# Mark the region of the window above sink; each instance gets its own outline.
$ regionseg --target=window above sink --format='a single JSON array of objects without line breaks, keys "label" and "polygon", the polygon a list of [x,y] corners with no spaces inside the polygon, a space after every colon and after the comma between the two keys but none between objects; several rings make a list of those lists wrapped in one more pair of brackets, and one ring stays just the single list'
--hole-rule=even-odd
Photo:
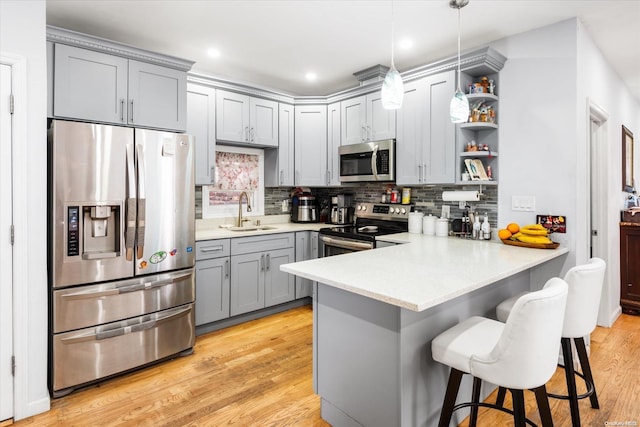
[{"label": "window above sink", "polygon": [[243,201],[242,208],[242,216],[247,218],[264,215],[264,153],[262,149],[217,145],[216,149],[215,180],[216,184],[202,187],[202,218],[238,217],[238,199],[243,191],[247,193],[251,207],[251,212],[247,212],[247,205]]}]

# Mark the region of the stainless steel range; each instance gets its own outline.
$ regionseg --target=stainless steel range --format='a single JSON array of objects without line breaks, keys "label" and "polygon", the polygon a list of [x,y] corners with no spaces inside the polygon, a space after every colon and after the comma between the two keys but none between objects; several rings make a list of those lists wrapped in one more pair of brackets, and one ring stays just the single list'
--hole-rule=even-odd
[{"label": "stainless steel range", "polygon": [[180,353],[190,352],[195,342],[194,313],[194,253],[195,241],[193,138],[187,135],[140,129],[56,120],[51,120],[49,131],[49,260],[50,300],[50,390],[54,397],[62,396],[80,386]]},{"label": "stainless steel range", "polygon": [[355,208],[355,225],[324,228],[319,231],[319,256],[324,257],[365,250],[376,248],[376,237],[384,235],[404,232],[408,232],[408,214],[414,210],[413,205],[358,203]]}]

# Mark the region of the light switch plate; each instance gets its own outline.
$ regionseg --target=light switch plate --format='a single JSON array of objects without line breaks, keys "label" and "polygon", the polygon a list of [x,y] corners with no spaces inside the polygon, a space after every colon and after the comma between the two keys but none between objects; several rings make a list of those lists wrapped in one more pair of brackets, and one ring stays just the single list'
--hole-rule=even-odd
[{"label": "light switch plate", "polygon": [[512,196],[512,211],[535,211],[535,196]]}]

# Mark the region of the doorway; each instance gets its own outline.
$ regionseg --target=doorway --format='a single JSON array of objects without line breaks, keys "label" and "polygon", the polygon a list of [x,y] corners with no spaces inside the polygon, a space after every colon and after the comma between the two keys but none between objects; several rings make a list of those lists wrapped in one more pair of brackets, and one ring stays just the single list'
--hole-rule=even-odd
[{"label": "doorway", "polygon": [[[609,149],[608,144],[608,114],[600,107],[589,100],[588,105],[589,112],[588,123],[589,159],[588,163],[589,171],[589,184],[588,189],[589,205],[587,222],[590,234],[588,251],[589,257],[599,257],[608,263],[609,241],[607,222],[608,212],[607,195],[608,175],[607,162]],[[603,326],[610,326],[609,316],[606,314],[610,306],[611,294],[610,288],[611,282],[605,274],[598,323]]]},{"label": "doorway", "polygon": [[0,210],[0,421],[13,418],[13,404],[14,388],[12,363],[13,351],[13,259],[12,236],[13,213],[12,180],[12,113],[10,107],[10,99],[12,91],[12,66],[0,63],[0,206],[3,206]]}]

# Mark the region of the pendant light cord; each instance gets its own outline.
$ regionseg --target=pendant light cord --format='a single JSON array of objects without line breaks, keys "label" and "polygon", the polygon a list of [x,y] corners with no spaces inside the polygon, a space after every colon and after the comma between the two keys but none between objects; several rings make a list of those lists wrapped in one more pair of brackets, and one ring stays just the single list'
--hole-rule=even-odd
[{"label": "pendant light cord", "polygon": [[394,56],[394,29],[395,25],[394,8],[394,4],[393,0],[391,2],[392,13],[391,34],[391,65],[392,69],[395,69]]},{"label": "pendant light cord", "polygon": [[461,76],[460,55],[461,36],[461,32],[460,27],[461,29],[460,20],[460,7],[458,7],[458,38],[457,42],[458,58],[458,81],[457,90],[461,92],[460,80]]}]

